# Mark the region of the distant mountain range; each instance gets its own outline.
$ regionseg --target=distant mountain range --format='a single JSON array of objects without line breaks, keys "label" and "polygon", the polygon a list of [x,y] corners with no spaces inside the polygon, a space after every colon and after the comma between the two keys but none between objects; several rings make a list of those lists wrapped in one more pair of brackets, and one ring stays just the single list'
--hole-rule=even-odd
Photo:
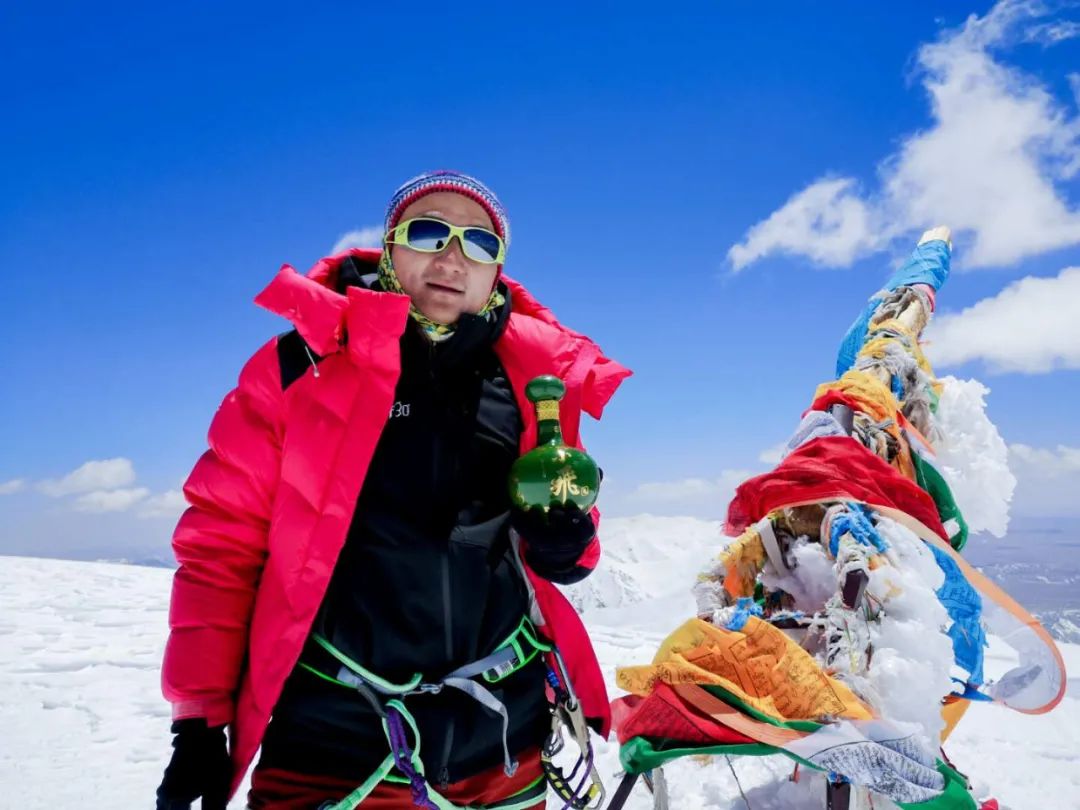
[{"label": "distant mountain range", "polygon": [[1067,642],[1080,642],[1080,519],[1014,518],[1009,534],[1003,538],[973,536],[963,555],[1035,615],[1056,639]]},{"label": "distant mountain range", "polygon": [[[1009,534],[1004,538],[974,535],[963,555],[1041,620],[1055,639],[1080,644],[1080,518],[1014,518]],[[570,597],[580,611],[588,606],[614,606],[637,602],[644,598],[636,584],[642,577],[641,567],[662,571],[662,578],[692,577],[720,546],[720,524],[691,518],[643,516],[605,520],[605,551],[600,570],[577,588],[570,589]],[[175,568],[175,562],[169,557],[154,555],[103,559],[99,561],[163,568]],[[650,543],[627,544],[626,532],[634,533],[645,526]],[[671,543],[659,542],[670,537]]]},{"label": "distant mountain range", "polygon": [[165,568],[172,569],[177,567],[175,561],[171,559],[166,559],[154,556],[147,556],[135,558],[103,558],[95,560],[95,562],[110,563],[141,566],[156,568]]}]

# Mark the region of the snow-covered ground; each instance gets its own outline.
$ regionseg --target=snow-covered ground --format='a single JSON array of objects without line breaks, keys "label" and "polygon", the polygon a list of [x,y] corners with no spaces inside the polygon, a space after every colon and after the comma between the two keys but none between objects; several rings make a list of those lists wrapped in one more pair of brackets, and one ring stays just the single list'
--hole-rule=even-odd
[{"label": "snow-covered ground", "polygon": [[[27,810],[67,806],[123,809],[149,806],[170,750],[168,709],[159,692],[159,668],[166,632],[166,617],[171,571],[111,564],[0,557],[0,807]],[[691,519],[638,517],[605,521],[606,557],[600,570],[570,593],[583,612],[610,685],[617,665],[649,662],[660,639],[695,611],[688,583],[721,542],[718,524]],[[981,789],[1015,810],[1080,810],[1080,681],[1074,676],[1064,702],[1051,715],[1027,716],[985,704],[973,706],[947,745],[947,754]],[[702,763],[688,759],[665,767],[674,810],[746,808],[726,762]],[[787,780],[792,768],[787,759],[734,759],[732,763],[752,810],[823,807],[823,792],[798,789]],[[616,744],[599,744],[600,770],[613,791],[619,771]],[[1008,667],[1012,651],[993,639],[986,664],[991,678]],[[1065,644],[1060,646],[1070,672],[1080,672],[1080,646]],[[627,805],[628,810],[651,808],[644,787],[638,786]]]}]

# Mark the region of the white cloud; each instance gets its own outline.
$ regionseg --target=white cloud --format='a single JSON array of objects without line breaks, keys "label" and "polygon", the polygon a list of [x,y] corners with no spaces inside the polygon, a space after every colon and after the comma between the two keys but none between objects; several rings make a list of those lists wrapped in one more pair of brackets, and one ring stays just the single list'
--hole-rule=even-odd
[{"label": "white cloud", "polygon": [[1038,43],[1048,47],[1063,41],[1080,36],[1080,23],[1068,20],[1047,23],[1033,26],[1025,32],[1023,37],[1025,41]]},{"label": "white cloud", "polygon": [[731,246],[728,255],[734,269],[738,270],[771,253],[801,254],[824,266],[849,266],[858,256],[881,247],[871,208],[859,198],[852,178],[821,179],[790,198],[785,205],[749,230],[743,243]]},{"label": "white cloud", "polygon": [[714,479],[690,478],[673,481],[643,483],[636,488],[634,496],[667,501],[681,501],[708,496],[732,496],[736,487],[754,473],[742,470],[724,470],[719,477]]},{"label": "white cloud", "polygon": [[764,450],[759,454],[758,459],[763,463],[771,466],[779,464],[782,461],[784,452],[787,446],[787,442],[782,442]]},{"label": "white cloud", "polygon": [[142,503],[139,512],[139,517],[146,518],[164,518],[173,519],[178,518],[187,507],[187,502],[181,490],[168,491],[148,498]]},{"label": "white cloud", "polygon": [[747,470],[723,470],[717,478],[704,478],[692,477],[676,480],[643,483],[626,493],[610,489],[606,490],[606,497],[601,502],[601,509],[613,515],[630,515],[646,513],[714,518],[723,518],[737,486],[755,473]]},{"label": "white cloud", "polygon": [[369,248],[381,246],[384,233],[382,226],[374,225],[351,231],[341,236],[332,248],[331,254],[335,254],[351,248]]},{"label": "white cloud", "polygon": [[145,488],[129,488],[125,489],[98,490],[85,493],[74,499],[73,507],[76,511],[93,513],[120,512],[126,511],[149,495],[149,490]]},{"label": "white cloud", "polygon": [[1080,515],[1080,448],[1058,445],[1054,448],[1037,448],[1022,444],[1014,444],[1009,446],[1010,456],[1010,466],[1017,476],[1018,484],[1014,502],[1015,512],[1027,515],[1073,516]]},{"label": "white cloud", "polygon": [[1080,118],[1056,100],[1036,78],[995,59],[994,52],[1031,36],[1044,43],[1076,35],[1074,24],[1034,23],[1047,12],[1039,3],[1002,1],[983,17],[971,16],[964,26],[919,49],[916,61],[931,105],[932,125],[907,137],[879,166],[880,189],[860,197],[851,178],[821,179],[792,197],[784,206],[750,229],[742,242],[731,247],[728,257],[736,271],[771,253],[801,254],[822,265],[843,266],[940,222],[969,243],[963,261],[970,267],[1006,265],[1042,252],[1080,243],[1080,214],[1060,193],[1058,184],[1073,177],[1080,168]]},{"label": "white cloud", "polygon": [[928,355],[936,365],[947,366],[974,360],[984,360],[992,370],[1043,373],[1062,368],[1080,370],[1080,267],[1072,267],[1051,278],[1026,277],[1009,285],[996,296],[982,300],[958,313],[944,313],[936,317],[927,330]]},{"label": "white cloud", "polygon": [[[1074,474],[1080,474],[1080,448],[1074,448],[1063,445],[1057,445],[1053,450],[1044,448],[1036,448],[1022,444],[1012,444],[1009,451],[1020,464],[1038,469],[1043,477],[1057,478]],[[1080,489],[1076,493],[1080,499]]]},{"label": "white cloud", "polygon": [[110,490],[129,486],[135,482],[135,474],[132,462],[125,458],[112,458],[114,459],[88,461],[75,470],[60,479],[50,479],[39,482],[37,486],[40,491],[52,497],[60,497],[103,490]]},{"label": "white cloud", "polygon": [[0,484],[0,495],[9,495],[14,494],[23,490],[25,486],[25,481],[22,479],[13,479]]}]

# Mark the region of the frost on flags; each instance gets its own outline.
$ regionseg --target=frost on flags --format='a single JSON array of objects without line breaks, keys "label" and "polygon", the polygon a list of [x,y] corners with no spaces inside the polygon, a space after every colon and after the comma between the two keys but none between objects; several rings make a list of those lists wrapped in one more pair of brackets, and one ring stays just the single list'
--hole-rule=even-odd
[{"label": "frost on flags", "polygon": [[[907,262],[869,302],[841,342],[835,380],[820,385],[776,469],[742,483],[729,506],[726,529],[732,539],[694,585],[698,613],[664,640],[650,665],[621,667],[616,681],[629,695],[615,700],[613,710],[626,779],[617,799],[623,802],[634,777],[686,755],[786,755],[801,766],[825,773],[830,807],[852,803],[868,806],[871,795],[884,795],[906,809],[957,810],[976,807],[965,778],[938,751],[972,700],[994,701],[1026,714],[1048,712],[1062,699],[1066,686],[1063,661],[1050,636],[1029,613],[960,557],[969,529],[934,453],[942,439],[936,414],[942,389],[918,342],[948,274],[952,248],[947,227],[926,232]],[[1016,649],[1021,663],[992,684],[982,675],[987,627]],[[922,667],[924,678],[906,702],[886,671],[903,656]],[[913,649],[903,637],[905,625],[931,628]]]}]

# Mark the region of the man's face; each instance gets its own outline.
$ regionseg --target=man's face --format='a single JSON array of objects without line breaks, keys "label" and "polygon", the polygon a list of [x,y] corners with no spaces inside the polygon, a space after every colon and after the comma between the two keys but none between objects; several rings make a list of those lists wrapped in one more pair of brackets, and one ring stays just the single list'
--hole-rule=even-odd
[{"label": "man's face", "polygon": [[[476,262],[463,255],[458,239],[454,238],[448,247],[438,253],[426,253],[414,251],[404,245],[391,245],[391,258],[400,284],[420,312],[438,324],[454,324],[463,313],[478,313],[489,299],[497,272],[497,265]],[[468,197],[451,192],[436,192],[424,196],[407,207],[401,214],[400,221],[422,216],[433,217],[458,226],[476,226],[494,230],[492,221],[482,206]]]}]

